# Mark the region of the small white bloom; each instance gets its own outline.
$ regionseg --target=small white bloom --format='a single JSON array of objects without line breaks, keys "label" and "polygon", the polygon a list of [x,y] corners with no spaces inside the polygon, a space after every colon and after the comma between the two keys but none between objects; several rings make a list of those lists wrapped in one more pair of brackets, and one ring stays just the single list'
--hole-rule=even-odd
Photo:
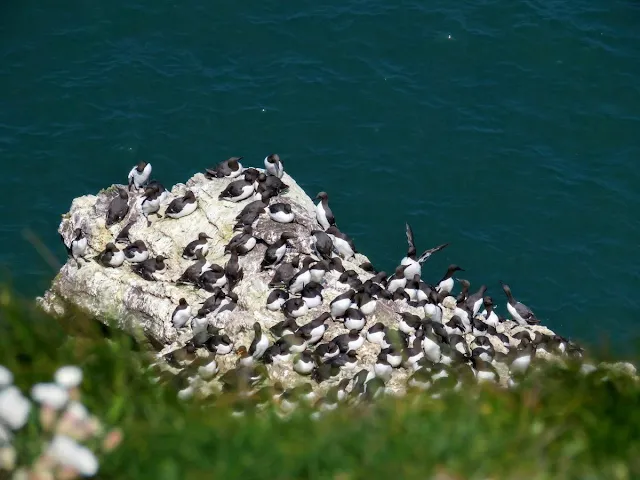
[{"label": "small white bloom", "polygon": [[5,425],[14,430],[22,428],[26,422],[29,414],[31,405],[28,399],[24,397],[18,388],[14,386],[10,386],[0,392],[0,418]]},{"label": "small white bloom", "polygon": [[48,453],[52,456],[57,459],[60,464],[71,467],[78,471],[82,476],[92,476],[96,474],[98,470],[98,461],[94,454],[87,448],[77,444],[72,438],[62,435],[56,435],[51,442],[49,446]]},{"label": "small white bloom", "polygon": [[33,386],[31,392],[31,397],[37,402],[51,407],[57,410],[64,406],[68,400],[69,396],[67,390],[55,383],[41,383]]},{"label": "small white bloom", "polygon": [[0,389],[7,386],[11,385],[13,381],[13,375],[11,371],[2,365],[0,365]]},{"label": "small white bloom", "polygon": [[72,415],[75,419],[80,420],[85,420],[89,415],[87,408],[82,404],[75,401],[71,401],[67,407],[67,412]]},{"label": "small white bloom", "polygon": [[0,422],[0,448],[5,445],[9,444],[11,442],[12,436],[11,432],[7,429]]},{"label": "small white bloom", "polygon": [[69,389],[79,386],[82,381],[83,376],[82,371],[79,367],[75,366],[65,366],[60,368],[55,372],[54,379],[57,384],[64,388]]}]

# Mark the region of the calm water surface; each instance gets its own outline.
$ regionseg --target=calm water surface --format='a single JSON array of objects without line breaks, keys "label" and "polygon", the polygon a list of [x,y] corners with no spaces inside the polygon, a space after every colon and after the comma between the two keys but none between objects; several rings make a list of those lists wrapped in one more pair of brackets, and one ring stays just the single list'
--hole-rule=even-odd
[{"label": "calm water surface", "polygon": [[404,221],[412,223],[420,249],[448,241],[452,246],[427,263],[426,280],[437,281],[451,262],[461,265],[475,288],[484,282],[505,311],[499,280],[509,281],[517,298],[530,305],[554,331],[594,344],[608,339],[621,350],[631,347],[639,333],[640,243],[640,10],[638,2],[613,0],[539,1],[402,1],[362,0],[223,2],[140,0],[34,2],[11,0],[0,5],[0,141],[2,208],[0,265],[23,295],[40,295],[56,272],[23,236],[25,228],[35,232],[60,263],[65,259],[55,228],[73,198],[125,180],[131,165],[142,158],[153,163],[155,176],[169,186],[233,154],[259,166],[266,153],[279,152],[287,169],[311,195],[326,189],[339,224],[380,269],[392,270],[405,252]]}]

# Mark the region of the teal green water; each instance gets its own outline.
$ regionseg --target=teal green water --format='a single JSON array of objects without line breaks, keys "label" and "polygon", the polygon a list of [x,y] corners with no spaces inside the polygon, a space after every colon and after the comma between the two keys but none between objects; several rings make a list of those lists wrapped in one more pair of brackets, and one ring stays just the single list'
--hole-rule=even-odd
[{"label": "teal green water", "polygon": [[18,290],[31,296],[41,293],[55,273],[22,235],[25,227],[35,231],[61,262],[65,256],[55,228],[73,198],[125,180],[129,169],[139,158],[153,162],[155,177],[169,186],[231,155],[243,155],[249,164],[260,165],[266,153],[279,152],[287,169],[311,195],[326,189],[339,225],[380,269],[392,270],[406,252],[404,221],[412,223],[420,250],[447,241],[452,246],[428,262],[425,279],[436,282],[451,261],[462,265],[474,287],[487,282],[492,296],[505,308],[498,280],[510,283],[516,296],[557,332],[594,344],[609,339],[616,346],[630,346],[638,334],[640,209],[640,3],[628,0],[422,2],[369,0],[207,2],[154,0],[33,2],[5,2],[0,9],[0,141],[2,209],[0,262]]}]

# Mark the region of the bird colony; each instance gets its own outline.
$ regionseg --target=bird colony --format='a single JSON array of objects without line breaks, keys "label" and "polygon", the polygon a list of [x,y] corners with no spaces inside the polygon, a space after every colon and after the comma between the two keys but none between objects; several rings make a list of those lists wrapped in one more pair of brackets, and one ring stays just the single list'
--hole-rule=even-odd
[{"label": "bird colony", "polygon": [[[415,388],[437,396],[445,389],[459,389],[466,381],[495,383],[504,386],[514,385],[538,358],[581,357],[581,348],[541,325],[532,310],[516,299],[507,284],[496,285],[494,297],[489,296],[487,286],[472,287],[458,265],[450,265],[440,279],[428,271],[428,259],[448,247],[447,242],[419,253],[411,226],[405,224],[408,249],[392,275],[376,270],[337,223],[326,192],[317,193],[315,204],[285,172],[281,158],[275,153],[264,158],[264,168],[244,168],[241,157],[233,157],[169,190],[152,178],[152,166],[142,161],[129,172],[128,185],[113,186],[97,195],[76,198],[58,229],[70,258],[41,302],[45,309],[60,314],[65,300],[76,304],[102,319],[115,318],[123,329],[141,328],[157,349],[159,361],[152,367],[158,381],[176,383],[181,399],[230,391],[240,392],[245,401],[276,399],[285,410],[303,399],[327,410],[346,400],[357,401],[383,394],[401,394]],[[506,307],[502,315],[496,311],[495,294]]]}]

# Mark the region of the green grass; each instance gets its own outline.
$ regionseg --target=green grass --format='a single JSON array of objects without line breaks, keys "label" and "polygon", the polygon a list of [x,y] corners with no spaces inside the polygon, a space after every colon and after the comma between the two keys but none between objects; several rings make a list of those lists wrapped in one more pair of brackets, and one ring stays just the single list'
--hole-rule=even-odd
[{"label": "green grass", "polygon": [[[617,479],[640,478],[640,385],[623,374],[600,373],[584,376],[574,371],[551,366],[531,375],[514,391],[471,387],[436,400],[423,395],[411,395],[356,408],[343,407],[317,421],[310,420],[308,412],[300,411],[284,422],[269,411],[233,419],[223,398],[215,406],[177,400],[174,390],[153,384],[138,369],[145,362],[143,349],[135,347],[130,338],[113,331],[107,342],[97,324],[78,313],[69,315],[62,324],[38,311],[34,306],[14,301],[11,293],[0,293],[0,361],[14,372],[17,384],[26,394],[33,383],[50,380],[57,367],[68,363],[81,366],[85,374],[82,388],[84,403],[110,426],[119,426],[124,432],[124,443],[101,461],[99,479],[299,479],[492,479]],[[29,438],[20,452],[29,451]]]}]

